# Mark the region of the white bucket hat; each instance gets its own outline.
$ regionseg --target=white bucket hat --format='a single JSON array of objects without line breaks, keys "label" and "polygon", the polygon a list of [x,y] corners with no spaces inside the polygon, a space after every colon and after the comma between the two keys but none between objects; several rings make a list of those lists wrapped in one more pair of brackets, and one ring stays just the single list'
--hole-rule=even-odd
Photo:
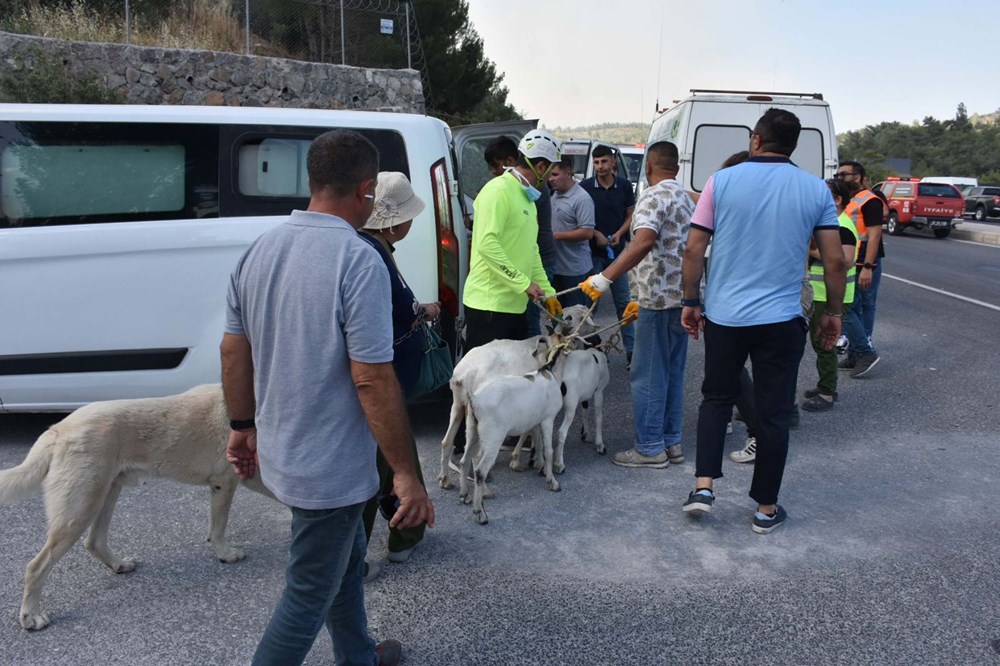
[{"label": "white bucket hat", "polygon": [[399,172],[379,172],[377,179],[374,208],[372,214],[363,226],[364,229],[375,230],[387,229],[413,219],[424,210],[425,204],[414,192],[410,183],[404,174]]}]

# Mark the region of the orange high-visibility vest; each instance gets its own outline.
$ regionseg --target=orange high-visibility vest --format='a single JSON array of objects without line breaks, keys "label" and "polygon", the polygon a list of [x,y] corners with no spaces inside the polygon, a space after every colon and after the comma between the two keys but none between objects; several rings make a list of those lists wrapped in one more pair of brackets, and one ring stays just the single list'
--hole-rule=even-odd
[{"label": "orange high-visibility vest", "polygon": [[868,203],[871,199],[876,198],[882,203],[883,213],[883,218],[887,217],[888,213],[888,209],[884,202],[872,192],[866,189],[859,192],[854,196],[844,209],[844,213],[848,215],[854,223],[860,239],[867,240],[867,228],[861,210],[864,204]]}]

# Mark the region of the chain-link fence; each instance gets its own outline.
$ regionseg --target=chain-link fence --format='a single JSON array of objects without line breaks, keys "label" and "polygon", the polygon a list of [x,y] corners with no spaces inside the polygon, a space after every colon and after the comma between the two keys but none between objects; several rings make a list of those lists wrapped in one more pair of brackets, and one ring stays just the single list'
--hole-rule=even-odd
[{"label": "chain-link fence", "polygon": [[421,70],[426,80],[416,18],[412,4],[405,0],[0,0],[0,30],[59,38],[153,46],[200,49],[289,58],[307,61],[393,69],[411,68]]}]

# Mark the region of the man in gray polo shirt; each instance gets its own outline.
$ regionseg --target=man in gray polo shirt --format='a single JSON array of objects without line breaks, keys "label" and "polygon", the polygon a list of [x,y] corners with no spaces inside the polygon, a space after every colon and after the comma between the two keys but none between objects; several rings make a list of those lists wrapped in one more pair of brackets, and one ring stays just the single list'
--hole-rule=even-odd
[{"label": "man in gray polo shirt", "polygon": [[434,510],[416,474],[404,404],[393,366],[390,284],[381,258],[356,232],[371,214],[379,154],[369,141],[355,132],[334,131],[317,137],[306,158],[311,198],[307,211],[294,211],[288,221],[261,236],[241,258],[231,278],[222,355],[223,387],[232,428],[227,455],[240,477],[251,478],[259,468],[263,483],[292,510],[291,544],[286,587],[255,654],[253,664],[301,664],[324,623],[331,634],[336,664],[397,664],[401,648],[396,640],[375,644],[368,635],[362,581],[366,542],[361,518],[364,505],[379,489],[375,460],[376,442],[395,473],[395,492],[401,503],[390,524],[399,528],[433,523]]},{"label": "man in gray polo shirt", "polygon": [[[593,236],[595,223],[595,207],[593,199],[578,185],[573,177],[573,159],[567,156],[554,166],[549,177],[549,185],[553,188],[552,207],[552,229],[555,242],[556,264],[552,284],[557,292],[575,287],[589,276],[592,269],[591,251],[589,242]],[[564,307],[578,304],[589,305],[589,301],[580,290],[559,297]]]}]

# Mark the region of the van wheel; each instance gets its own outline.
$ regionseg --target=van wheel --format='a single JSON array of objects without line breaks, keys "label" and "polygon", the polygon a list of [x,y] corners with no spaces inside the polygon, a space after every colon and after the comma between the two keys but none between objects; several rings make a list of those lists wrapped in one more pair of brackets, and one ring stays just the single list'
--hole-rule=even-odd
[{"label": "van wheel", "polygon": [[974,213],[974,217],[975,221],[980,222],[985,221],[986,217],[986,211],[984,206],[978,205]]},{"label": "van wheel", "polygon": [[933,229],[934,236],[939,239],[943,239],[948,237],[951,232],[951,228],[942,228],[938,229]]},{"label": "van wheel", "polygon": [[898,216],[896,212],[891,212],[886,223],[887,230],[890,235],[898,236],[903,234],[903,227],[898,222]]}]

